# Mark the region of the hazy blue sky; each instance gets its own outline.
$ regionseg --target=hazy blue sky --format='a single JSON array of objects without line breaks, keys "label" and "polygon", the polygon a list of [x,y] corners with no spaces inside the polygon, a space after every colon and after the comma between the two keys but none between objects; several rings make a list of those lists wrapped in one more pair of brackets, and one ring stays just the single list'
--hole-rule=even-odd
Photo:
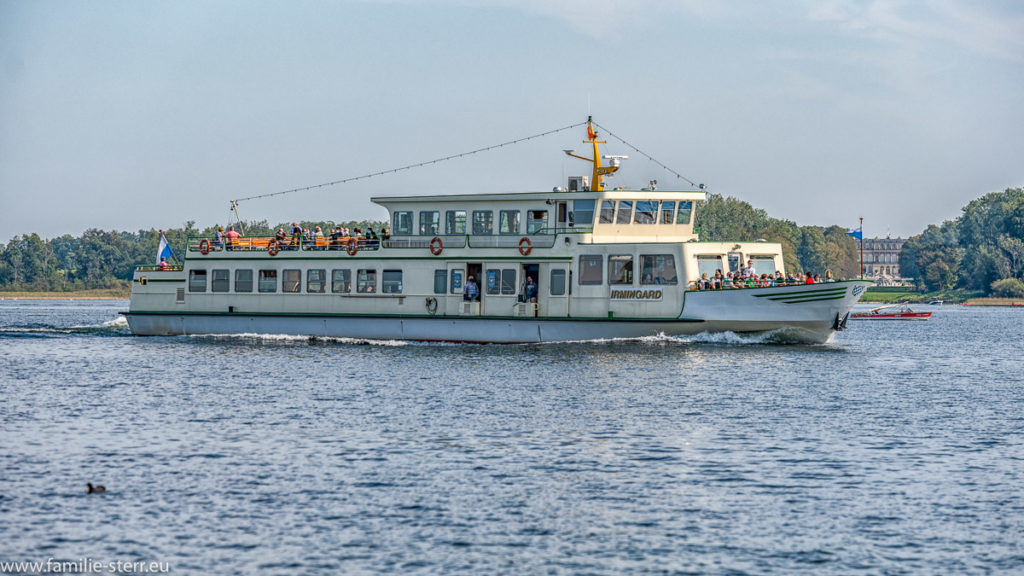
[{"label": "hazy blue sky", "polygon": [[[227,222],[229,200],[350,177],[472,149],[586,120],[586,114],[709,190],[749,202],[774,216],[809,224],[854,226],[863,215],[866,235],[910,235],[958,215],[963,204],[986,193],[1024,185],[1024,4],[1019,1],[855,1],[567,0],[296,2],[0,1],[0,242],[30,231],[48,237],[95,228],[132,230]],[[587,174],[586,163],[563,156],[563,148],[581,149],[582,129],[427,168],[239,205],[243,219],[383,219],[385,211],[368,201],[374,195],[550,190],[570,175]],[[687,188],[683,182],[612,140],[605,152],[632,155],[610,184],[636,188],[656,177],[663,189]]]}]

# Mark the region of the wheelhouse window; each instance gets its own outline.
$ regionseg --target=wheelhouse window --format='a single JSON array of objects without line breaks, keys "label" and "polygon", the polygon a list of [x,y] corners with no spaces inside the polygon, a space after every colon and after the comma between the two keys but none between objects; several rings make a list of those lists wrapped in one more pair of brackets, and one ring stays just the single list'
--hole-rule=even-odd
[{"label": "wheelhouse window", "polygon": [[545,210],[531,210],[527,212],[527,234],[536,234],[545,228],[548,216],[548,212]]},{"label": "wheelhouse window", "polygon": [[463,277],[464,273],[463,270],[451,270],[451,294],[461,294],[463,290]]},{"label": "wheelhouse window", "polygon": [[443,269],[434,270],[434,294],[445,294],[447,290],[447,271]]},{"label": "wheelhouse window", "polygon": [[592,227],[594,220],[594,212],[595,200],[573,200],[573,225],[583,227]]},{"label": "wheelhouse window", "polygon": [[493,211],[473,211],[473,235],[493,235]]},{"label": "wheelhouse window", "polygon": [[680,201],[678,211],[676,217],[676,224],[691,224],[692,206],[692,201]]},{"label": "wheelhouse window", "polygon": [[641,255],[641,284],[675,285],[678,284],[678,279],[673,255],[669,254],[659,254],[655,255]]},{"label": "wheelhouse window", "polygon": [[206,292],[207,270],[190,270],[189,277],[189,292]]},{"label": "wheelhouse window", "polygon": [[383,270],[382,275],[382,293],[387,294],[401,294],[403,287],[402,281],[403,277],[403,270]]},{"label": "wheelhouse window", "polygon": [[272,293],[277,291],[277,270],[260,270],[258,280],[258,289],[260,293]]},{"label": "wheelhouse window", "polygon": [[370,269],[360,269],[357,274],[357,293],[372,293],[376,292],[377,277],[376,270]]},{"label": "wheelhouse window", "polygon": [[673,224],[675,215],[675,201],[663,201],[661,204],[661,212],[660,224]]},{"label": "wheelhouse window", "polygon": [[516,210],[502,210],[499,214],[499,234],[506,235],[518,235],[520,232],[520,211]]},{"label": "wheelhouse window", "polygon": [[412,235],[413,219],[413,211],[397,211],[393,213],[392,228],[393,235]]},{"label": "wheelhouse window", "polygon": [[629,285],[633,284],[633,255],[611,255],[608,257],[609,279],[609,284],[614,285]]},{"label": "wheelhouse window", "polygon": [[253,271],[249,269],[239,269],[235,271],[235,292],[243,292],[248,293],[253,291]]},{"label": "wheelhouse window", "polygon": [[301,270],[295,269],[288,269],[283,270],[282,285],[282,291],[288,293],[296,293],[300,292],[301,282]]},{"label": "wheelhouse window", "polygon": [[445,229],[447,235],[462,235],[466,234],[466,230],[467,214],[465,210],[450,210],[446,212],[446,222]]},{"label": "wheelhouse window", "polygon": [[658,205],[657,201],[637,201],[633,221],[637,224],[654,224],[656,220],[657,207]]},{"label": "wheelhouse window", "polygon": [[616,224],[630,224],[632,216],[633,201],[618,200],[618,206],[616,218]]},{"label": "wheelhouse window", "polygon": [[351,278],[351,270],[347,269],[334,269],[332,272],[332,293],[350,293],[352,289]]},{"label": "wheelhouse window", "polygon": [[603,282],[603,257],[600,255],[581,255],[579,262],[580,269],[579,280],[579,285],[601,285]]},{"label": "wheelhouse window", "polygon": [[229,292],[230,271],[226,269],[216,269],[212,270],[211,285],[211,292]]},{"label": "wheelhouse window", "polygon": [[561,296],[566,294],[566,271],[563,269],[552,269],[550,273],[550,294],[554,296]]},{"label": "wheelhouse window", "polygon": [[322,269],[311,269],[307,271],[307,284],[306,291],[309,293],[324,293],[326,288],[326,270]]},{"label": "wheelhouse window", "polygon": [[701,275],[706,274],[710,277],[714,276],[715,272],[722,269],[722,261],[721,256],[714,255],[697,256],[698,266],[698,274]]},{"label": "wheelhouse window", "polygon": [[419,215],[420,221],[420,235],[435,236],[439,234],[440,228],[440,215],[438,211],[421,211]]},{"label": "wheelhouse window", "polygon": [[603,200],[601,203],[601,208],[599,216],[599,224],[610,224],[614,223],[615,207],[615,202],[611,200]]}]

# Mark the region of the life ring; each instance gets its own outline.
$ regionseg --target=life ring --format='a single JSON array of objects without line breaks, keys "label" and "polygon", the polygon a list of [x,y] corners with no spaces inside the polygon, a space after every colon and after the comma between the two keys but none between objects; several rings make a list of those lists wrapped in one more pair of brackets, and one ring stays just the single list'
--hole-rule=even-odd
[{"label": "life ring", "polygon": [[272,257],[277,255],[279,251],[279,245],[278,240],[274,239],[269,242],[267,246],[267,250],[268,254]]},{"label": "life ring", "polygon": [[441,254],[443,250],[443,243],[440,238],[435,236],[430,242],[429,248],[431,253],[436,256]]},{"label": "life ring", "polygon": [[531,253],[532,249],[532,243],[528,237],[522,237],[519,243],[518,248],[521,255],[527,256]]},{"label": "life ring", "polygon": [[352,237],[347,241],[346,251],[350,256],[354,256],[358,251],[358,238]]},{"label": "life ring", "polygon": [[209,240],[204,238],[200,241],[199,246],[199,250],[201,254],[206,255],[209,253],[210,245]]},{"label": "life ring", "polygon": [[426,300],[426,308],[428,313],[432,315],[436,314],[438,306],[438,302],[436,298],[428,297]]}]

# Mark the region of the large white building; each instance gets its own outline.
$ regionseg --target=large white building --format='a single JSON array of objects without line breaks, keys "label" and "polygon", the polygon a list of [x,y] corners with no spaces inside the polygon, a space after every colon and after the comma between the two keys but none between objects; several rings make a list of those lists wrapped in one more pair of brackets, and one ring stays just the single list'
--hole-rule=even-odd
[{"label": "large white building", "polygon": [[[875,280],[881,284],[888,284],[901,283],[904,279],[900,272],[900,253],[906,240],[901,238],[894,239],[890,237],[882,238],[868,238],[863,241],[863,263],[865,277]],[[862,247],[858,246],[858,251]]]}]

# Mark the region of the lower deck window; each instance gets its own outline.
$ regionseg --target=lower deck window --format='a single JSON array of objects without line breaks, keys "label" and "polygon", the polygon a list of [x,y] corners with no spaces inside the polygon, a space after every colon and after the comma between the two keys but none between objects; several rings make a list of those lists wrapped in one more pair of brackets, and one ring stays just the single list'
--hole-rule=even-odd
[{"label": "lower deck window", "polygon": [[211,287],[212,292],[229,292],[230,271],[226,269],[217,269],[212,270]]},{"label": "lower deck window", "polygon": [[609,284],[616,285],[633,284],[633,259],[632,255],[612,255],[608,257],[609,277]]},{"label": "lower deck window", "polygon": [[277,291],[277,270],[259,270],[258,287],[259,292],[264,293],[272,293]]},{"label": "lower deck window", "polygon": [[401,294],[403,289],[402,282],[403,273],[402,270],[384,270],[382,274],[382,293],[387,294]]},{"label": "lower deck window", "polygon": [[288,269],[283,271],[282,284],[282,291],[288,293],[296,293],[300,292],[301,282],[301,270],[295,269]]},{"label": "lower deck window", "polygon": [[352,289],[351,278],[351,270],[347,269],[336,269],[332,271],[332,293],[350,293]]},{"label": "lower deck window", "polygon": [[447,290],[447,273],[445,269],[435,270],[434,277],[434,294],[445,294]]},{"label": "lower deck window", "polygon": [[311,269],[307,271],[307,292],[312,293],[324,293],[326,285],[326,271],[322,269]]},{"label": "lower deck window", "polygon": [[515,279],[516,275],[515,269],[488,269],[486,275],[486,293],[493,295],[501,294],[506,295],[514,295],[516,291]]},{"label": "lower deck window", "polygon": [[656,255],[641,255],[641,284],[658,284],[673,285],[678,284],[678,279],[673,255],[669,254],[660,254]]},{"label": "lower deck window", "polygon": [[603,282],[603,257],[600,255],[581,255],[580,260],[579,285],[601,285]]},{"label": "lower deck window", "polygon": [[562,269],[552,269],[550,275],[550,294],[556,296],[566,295],[566,272]]},{"label": "lower deck window", "polygon": [[697,260],[698,264],[698,275],[702,277],[705,273],[710,277],[714,276],[716,272],[722,269],[722,261],[721,256],[716,255],[714,256],[698,256]]},{"label": "lower deck window", "polygon": [[235,270],[235,292],[253,292],[253,271],[247,269]]},{"label": "lower deck window", "polygon": [[376,293],[376,270],[364,269],[358,270],[357,277],[357,293]]},{"label": "lower deck window", "polygon": [[207,270],[191,270],[189,274],[189,292],[205,292],[206,290]]},{"label": "lower deck window", "polygon": [[770,256],[752,256],[754,270],[759,276],[763,274],[774,275],[776,271],[774,257]]}]

